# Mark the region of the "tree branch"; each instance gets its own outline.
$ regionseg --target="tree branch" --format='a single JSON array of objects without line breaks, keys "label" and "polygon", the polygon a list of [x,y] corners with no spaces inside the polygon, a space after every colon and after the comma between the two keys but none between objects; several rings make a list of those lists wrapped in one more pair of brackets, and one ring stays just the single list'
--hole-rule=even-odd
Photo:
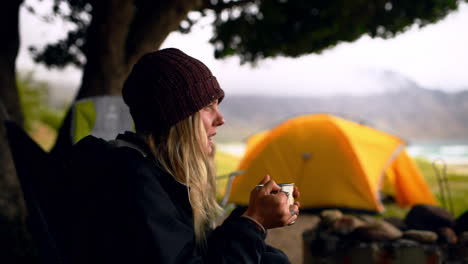
[{"label": "tree branch", "polygon": [[205,9],[209,9],[215,11],[216,13],[220,13],[222,11],[226,9],[229,9],[234,7],[243,6],[249,3],[253,3],[257,1],[255,0],[242,0],[232,1],[232,0],[226,3],[222,1],[217,1],[217,3],[213,4],[211,0],[203,0],[204,4],[202,8]]},{"label": "tree branch", "polygon": [[194,0],[157,1],[149,0],[144,1],[140,1],[136,8],[135,18],[130,28],[126,46],[127,56],[127,62],[129,66],[133,65],[143,54],[153,50],[157,50],[169,34],[173,31],[177,30],[181,21],[186,18],[189,11],[194,10],[200,6],[200,1]]}]

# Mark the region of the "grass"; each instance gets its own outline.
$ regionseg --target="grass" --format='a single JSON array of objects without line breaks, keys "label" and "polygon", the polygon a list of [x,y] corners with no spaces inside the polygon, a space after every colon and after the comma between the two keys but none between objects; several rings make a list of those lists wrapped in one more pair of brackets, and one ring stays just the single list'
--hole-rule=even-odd
[{"label": "grass", "polygon": [[[452,172],[449,167],[447,175],[448,183],[450,190],[454,212],[454,216],[458,216],[467,210],[468,210],[468,174],[465,174],[457,172]],[[216,154],[215,158],[219,180],[217,182],[218,191],[217,195],[219,200],[223,196],[227,181],[226,175],[236,170],[241,158],[218,151]],[[437,176],[432,165],[429,161],[421,159],[415,159],[415,161],[425,178],[427,183],[439,202],[439,205],[443,207],[437,180]],[[382,216],[389,216],[404,217],[410,208],[402,208],[395,204],[385,204],[386,209]]]},{"label": "grass", "polygon": [[224,195],[226,186],[228,181],[228,177],[229,173],[236,171],[238,165],[241,158],[223,152],[217,151],[215,157],[216,169],[218,177],[217,184],[217,197],[220,201]]},{"label": "grass", "polygon": [[[454,215],[458,216],[467,210],[468,210],[468,199],[466,199],[468,196],[468,175],[457,172],[451,171],[449,165],[448,170],[447,175],[446,175],[452,202]],[[415,159],[417,164],[425,178],[431,190],[434,194],[439,202],[439,206],[443,206],[441,198],[441,194],[437,178],[437,175],[432,165],[429,161],[421,159]]]}]

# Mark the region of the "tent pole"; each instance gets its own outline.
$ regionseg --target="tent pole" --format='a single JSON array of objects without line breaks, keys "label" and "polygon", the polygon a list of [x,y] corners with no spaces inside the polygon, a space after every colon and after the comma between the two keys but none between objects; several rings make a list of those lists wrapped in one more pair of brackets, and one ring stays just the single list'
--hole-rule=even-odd
[{"label": "tent pole", "polygon": [[229,196],[231,191],[233,179],[237,176],[245,173],[245,170],[238,170],[240,171],[236,171],[229,173],[231,174],[221,176],[216,179],[218,179],[228,177],[228,181],[223,199],[220,204],[223,207],[225,207],[228,201]]},{"label": "tent pole", "polygon": [[[441,158],[434,160],[432,163],[433,168],[435,172],[438,184],[442,204],[445,209],[448,210],[453,214],[453,210],[449,204],[448,190],[448,183],[446,175],[446,163]],[[442,165],[442,173],[440,170],[438,166],[439,161]]]}]

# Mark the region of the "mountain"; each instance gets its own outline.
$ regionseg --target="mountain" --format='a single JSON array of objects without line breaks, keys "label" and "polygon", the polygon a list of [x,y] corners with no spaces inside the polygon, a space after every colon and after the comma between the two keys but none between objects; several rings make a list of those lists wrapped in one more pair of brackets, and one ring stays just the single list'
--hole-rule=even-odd
[{"label": "mountain", "polygon": [[[218,129],[219,133],[216,137],[219,142],[235,142],[242,141],[257,132],[269,129],[288,119],[301,114],[318,113],[329,113],[361,123],[399,136],[410,141],[438,140],[445,141],[459,141],[468,142],[468,90],[452,93],[445,92],[438,90],[424,88],[402,74],[387,70],[377,70],[372,74],[379,84],[379,88],[369,95],[303,96],[281,96],[227,95],[220,107],[226,119],[226,124]],[[61,83],[50,82],[52,102],[60,106],[73,99],[76,88],[65,82]]]},{"label": "mountain", "polygon": [[437,90],[426,89],[413,84],[409,83],[397,89],[388,89],[384,92],[366,96],[348,96],[344,95],[323,97],[286,97],[264,96],[227,96],[221,104],[220,108],[226,119],[226,124],[220,128],[217,138],[219,142],[240,141],[244,140],[249,136],[257,132],[271,128],[283,121],[300,114],[317,113],[329,113],[355,121],[396,135],[410,141],[435,140],[468,140],[468,90],[454,93],[448,93]]}]

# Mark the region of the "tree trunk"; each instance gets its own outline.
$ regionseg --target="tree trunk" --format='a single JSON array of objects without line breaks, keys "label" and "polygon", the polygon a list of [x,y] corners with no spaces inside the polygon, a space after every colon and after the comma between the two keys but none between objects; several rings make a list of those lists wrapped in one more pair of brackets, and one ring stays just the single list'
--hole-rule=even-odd
[{"label": "tree trunk", "polygon": [[[95,1],[93,5],[92,20],[87,32],[85,54],[87,61],[84,68],[81,86],[75,100],[92,96],[103,95],[121,95],[122,86],[133,65],[143,54],[158,49],[170,32],[176,30],[189,11],[198,7],[202,2],[194,0],[180,0],[166,1],[142,0],[137,7],[133,1],[120,0],[116,1],[108,0],[104,1]],[[69,111],[60,130],[53,151],[54,155],[65,151],[72,143],[70,135],[71,116]]]},{"label": "tree trunk", "polygon": [[96,1],[93,6],[92,21],[87,33],[85,52],[87,62],[84,68],[82,83],[76,99],[99,95],[120,95],[122,86],[125,79],[134,63],[145,53],[158,49],[169,33],[177,29],[181,21],[186,17],[188,12],[198,6],[198,1],[188,0],[156,1],[152,0],[140,1],[139,6],[135,6],[132,1],[124,0],[115,1],[108,0],[106,1]]},{"label": "tree trunk", "polygon": [[0,129],[0,215],[11,219],[15,218],[24,219],[26,213],[19,184],[6,137],[3,121],[6,119],[12,120],[23,126],[23,117],[20,105],[16,81],[15,63],[19,48],[19,10],[22,0],[11,1],[5,1],[0,11],[0,36],[2,36],[2,41],[0,41]]},{"label": "tree trunk", "polygon": [[11,120],[22,126],[23,120],[16,83],[16,76],[15,63],[19,48],[19,7],[23,1],[21,0],[11,0],[3,2],[0,11],[0,36],[2,36],[0,43],[0,156],[0,258],[0,263],[37,263],[37,255],[36,250],[26,226],[26,208],[7,140],[4,124],[4,120]]},{"label": "tree trunk", "polygon": [[99,95],[118,95],[120,90],[119,87],[123,81],[127,72],[125,60],[125,42],[131,22],[133,18],[133,5],[131,1],[121,0],[114,1],[110,0],[99,1],[94,1],[92,13],[92,21],[88,29],[85,47],[86,64],[84,68],[81,86],[76,99]]}]

